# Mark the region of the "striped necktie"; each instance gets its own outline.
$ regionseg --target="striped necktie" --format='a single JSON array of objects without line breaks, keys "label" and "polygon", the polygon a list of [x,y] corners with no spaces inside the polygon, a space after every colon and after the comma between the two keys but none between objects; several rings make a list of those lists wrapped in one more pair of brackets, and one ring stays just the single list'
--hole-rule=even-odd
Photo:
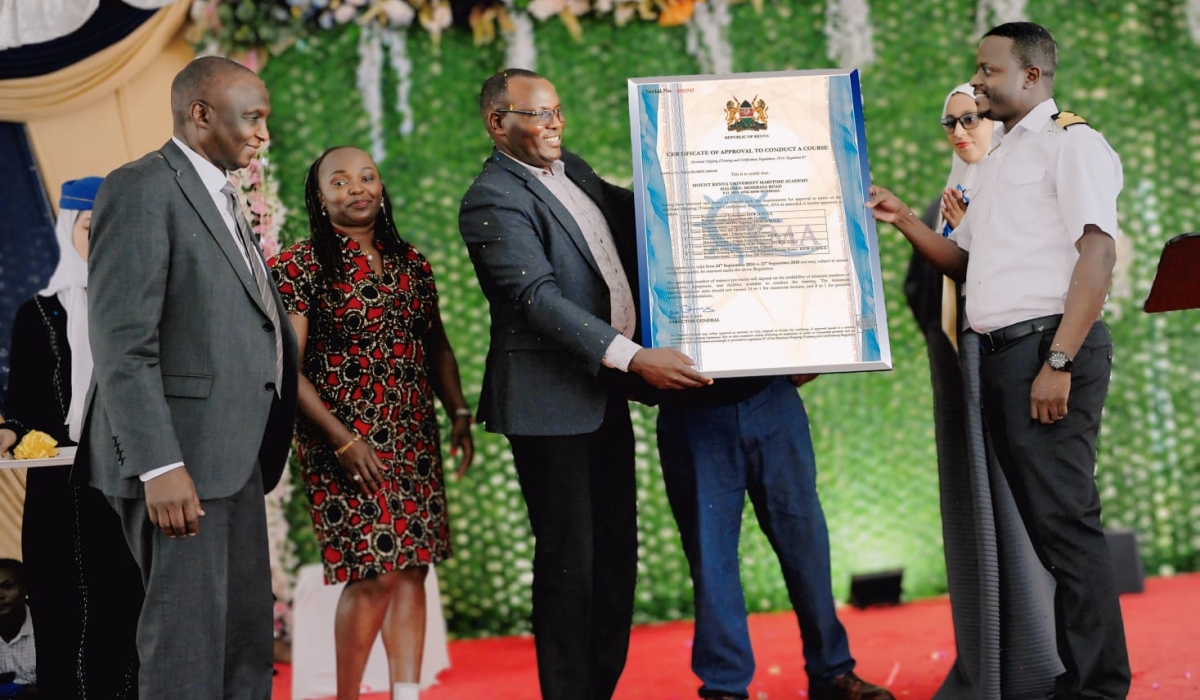
[{"label": "striped necktie", "polygon": [[279,316],[262,256],[259,248],[252,236],[250,227],[242,212],[237,194],[232,183],[228,182],[220,189],[226,197],[226,203],[235,221],[239,239],[249,262],[250,272],[258,288],[264,307],[271,322],[275,343],[276,374],[275,391],[279,396],[282,385],[283,361],[282,335]]}]

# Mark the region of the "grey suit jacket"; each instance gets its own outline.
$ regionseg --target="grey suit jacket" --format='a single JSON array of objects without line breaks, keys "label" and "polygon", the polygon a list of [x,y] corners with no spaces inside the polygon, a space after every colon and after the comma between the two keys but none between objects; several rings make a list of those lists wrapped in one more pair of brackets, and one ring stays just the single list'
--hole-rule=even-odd
[{"label": "grey suit jacket", "polygon": [[[463,198],[460,210],[460,229],[491,312],[490,344],[477,417],[489,431],[512,435],[573,435],[596,431],[603,419],[611,382],[622,380],[617,372],[602,367],[600,360],[618,332],[610,325],[611,311],[608,288],[577,223],[568,211],[528,169],[495,150]],[[567,176],[597,203],[610,227],[636,302],[638,288],[632,192],[603,181],[581,158],[563,150],[562,158]]]},{"label": "grey suit jacket", "polygon": [[[195,169],[173,142],[109,174],[98,193],[92,226],[89,261],[89,324],[94,364],[93,383],[76,468],[90,471],[90,482],[107,495],[139,499],[145,492],[138,475],[175,462],[184,462],[201,500],[228,497],[245,485],[256,460],[260,461],[265,490],[274,487],[284,466],[293,429],[297,382],[297,350],[295,333],[283,317],[284,379],[279,398],[275,397],[275,330],[264,310],[260,294],[236,243]],[[284,308],[272,283],[278,310]]]}]

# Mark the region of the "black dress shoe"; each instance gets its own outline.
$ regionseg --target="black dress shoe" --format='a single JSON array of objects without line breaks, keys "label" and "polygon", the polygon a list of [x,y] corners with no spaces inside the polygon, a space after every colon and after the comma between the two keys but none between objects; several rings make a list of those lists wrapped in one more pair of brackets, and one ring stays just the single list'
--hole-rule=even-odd
[{"label": "black dress shoe", "polygon": [[885,688],[864,681],[851,672],[835,677],[829,685],[810,688],[809,697],[813,700],[895,700],[893,694]]}]

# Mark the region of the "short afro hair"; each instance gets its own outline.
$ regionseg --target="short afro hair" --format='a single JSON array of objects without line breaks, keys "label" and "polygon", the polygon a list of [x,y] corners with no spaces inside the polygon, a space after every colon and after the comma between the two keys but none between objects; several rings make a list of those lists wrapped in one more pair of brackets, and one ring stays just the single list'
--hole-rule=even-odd
[{"label": "short afro hair", "polygon": [[480,111],[482,116],[486,117],[489,112],[499,109],[508,101],[508,81],[513,78],[544,79],[540,74],[530,70],[514,68],[503,70],[489,77],[483,84],[480,95]]},{"label": "short afro hair", "polygon": [[985,38],[991,36],[1008,38],[1013,41],[1012,52],[1023,68],[1037,66],[1044,76],[1052,79],[1056,71],[1057,59],[1057,45],[1050,32],[1040,25],[1029,22],[1012,22],[996,26],[985,34]]}]

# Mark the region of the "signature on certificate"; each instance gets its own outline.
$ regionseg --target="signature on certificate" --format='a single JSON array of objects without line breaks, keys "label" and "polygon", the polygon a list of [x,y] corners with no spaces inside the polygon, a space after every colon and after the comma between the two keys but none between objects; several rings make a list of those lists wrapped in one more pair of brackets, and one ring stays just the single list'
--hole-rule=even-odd
[{"label": "signature on certificate", "polygon": [[719,317],[714,317],[711,315],[716,313],[715,307],[711,305],[681,304],[678,310],[672,309],[668,310],[664,309],[661,314],[671,323],[696,322],[703,322],[708,323],[721,321]]}]

